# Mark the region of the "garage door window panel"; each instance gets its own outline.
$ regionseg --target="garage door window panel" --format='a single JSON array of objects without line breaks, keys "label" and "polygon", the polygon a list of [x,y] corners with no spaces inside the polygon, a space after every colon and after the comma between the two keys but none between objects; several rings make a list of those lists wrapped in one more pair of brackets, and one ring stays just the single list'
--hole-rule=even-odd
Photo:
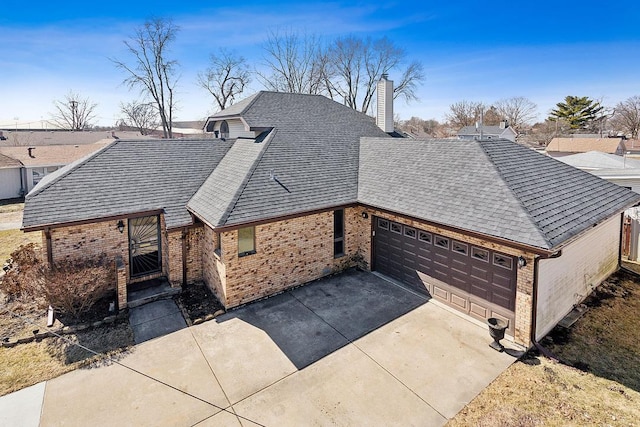
[{"label": "garage door window panel", "polygon": [[474,259],[482,261],[488,263],[489,261],[489,252],[486,250],[475,247],[472,247],[471,252],[471,257]]},{"label": "garage door window panel", "polygon": [[401,234],[402,234],[402,226],[399,224],[395,223],[391,222],[393,223],[390,223],[390,231],[394,233]]},{"label": "garage door window panel", "polygon": [[404,229],[404,236],[411,239],[416,239],[416,238],[417,232],[416,234],[416,229],[409,227],[405,226]]},{"label": "garage door window panel", "polygon": [[378,227],[379,229],[388,230],[389,228],[389,221],[386,220],[381,218],[378,218]]},{"label": "garage door window panel", "polygon": [[468,245],[457,241],[453,241],[452,244],[452,251],[458,254],[465,255],[465,257],[468,253]]},{"label": "garage door window panel", "polygon": [[501,267],[508,270],[512,270],[513,262],[512,258],[507,256],[502,255],[497,253],[494,253],[493,262],[494,265]]},{"label": "garage door window panel", "polygon": [[418,231],[418,240],[422,242],[427,244],[431,244],[432,242],[432,235],[429,233],[422,231]]},{"label": "garage door window panel", "polygon": [[449,249],[449,239],[446,238],[441,236],[436,236],[435,239],[434,245],[440,248],[447,249]]}]

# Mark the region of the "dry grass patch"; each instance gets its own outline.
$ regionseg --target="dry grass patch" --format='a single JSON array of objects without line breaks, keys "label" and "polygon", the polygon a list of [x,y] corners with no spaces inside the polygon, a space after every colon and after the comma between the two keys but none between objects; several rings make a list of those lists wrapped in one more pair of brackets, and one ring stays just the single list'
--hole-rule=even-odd
[{"label": "dry grass patch", "polygon": [[621,272],[610,278],[591,295],[585,302],[589,309],[569,330],[556,329],[543,342],[552,352],[567,363],[601,377],[610,379],[640,392],[640,319],[640,285],[633,276]]},{"label": "dry grass patch", "polygon": [[24,202],[19,202],[15,203],[15,202],[10,201],[7,203],[0,203],[0,214],[16,212],[20,212],[24,210]]},{"label": "dry grass patch", "polygon": [[48,340],[40,342],[34,342],[17,346],[13,348],[0,348],[0,364],[2,368],[0,371],[0,396],[7,394],[38,383],[47,380],[51,379],[76,368],[77,366],[73,364],[65,364],[60,360],[51,356],[50,347]]},{"label": "dry grass patch", "polygon": [[614,382],[577,369],[553,362],[546,358],[540,357],[515,363],[500,376],[447,424],[449,426],[513,426],[606,425],[635,426],[640,418],[640,393]]},{"label": "dry grass patch", "polygon": [[9,258],[11,253],[21,245],[26,245],[30,243],[33,243],[40,247],[42,242],[42,237],[40,232],[30,232],[26,233],[16,229],[10,230],[0,230],[0,264],[2,264]]},{"label": "dry grass patch", "polygon": [[584,302],[591,308],[568,330],[558,327],[541,342],[567,364],[556,363],[544,357],[530,357],[512,365],[476,398],[449,422],[449,426],[520,426],[557,425],[609,425],[636,426],[640,417],[640,329],[640,278],[621,272],[612,276]]},{"label": "dry grass patch", "polygon": [[[41,341],[18,345],[12,348],[0,348],[0,396],[16,391],[43,381],[49,380],[72,370],[82,367],[93,367],[111,363],[112,359],[120,359],[134,343],[133,334],[127,320],[113,325],[84,331],[64,336],[64,338],[47,338]],[[83,346],[101,354],[97,355],[87,351]]]}]

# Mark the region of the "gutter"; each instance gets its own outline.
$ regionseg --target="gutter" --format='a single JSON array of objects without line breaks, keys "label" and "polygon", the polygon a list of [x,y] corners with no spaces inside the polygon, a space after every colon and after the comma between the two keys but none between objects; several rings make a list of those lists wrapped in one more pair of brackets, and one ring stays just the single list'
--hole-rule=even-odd
[{"label": "gutter", "polygon": [[50,223],[33,226],[22,227],[21,230],[27,232],[45,230],[52,228],[54,228],[92,224],[98,222],[114,221],[121,219],[127,219],[145,216],[164,214],[164,208],[159,208],[150,210],[119,214],[102,217],[91,218],[80,220],[71,221],[56,223]]}]

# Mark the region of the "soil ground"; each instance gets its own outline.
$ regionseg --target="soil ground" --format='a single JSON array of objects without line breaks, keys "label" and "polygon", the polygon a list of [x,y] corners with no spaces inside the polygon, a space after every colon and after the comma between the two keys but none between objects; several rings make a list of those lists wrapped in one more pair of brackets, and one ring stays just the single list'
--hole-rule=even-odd
[{"label": "soil ground", "polygon": [[589,309],[570,329],[556,327],[541,343],[563,362],[557,362],[533,352],[514,364],[450,421],[449,426],[527,426],[550,425],[606,425],[637,426],[640,415],[640,345],[640,277],[621,272],[612,276],[585,301]]},{"label": "soil ground", "polygon": [[187,315],[192,324],[198,318],[203,319],[208,315],[212,315],[220,310],[224,310],[223,306],[215,297],[204,283],[199,282],[185,286],[180,294],[176,296],[176,300],[179,305],[184,308],[183,312]]}]

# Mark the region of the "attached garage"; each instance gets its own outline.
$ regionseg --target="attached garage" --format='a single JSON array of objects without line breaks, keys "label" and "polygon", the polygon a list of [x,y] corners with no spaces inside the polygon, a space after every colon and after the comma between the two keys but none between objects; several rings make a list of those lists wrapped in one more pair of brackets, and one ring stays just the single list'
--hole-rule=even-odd
[{"label": "attached garage", "polygon": [[486,248],[477,246],[386,219],[381,217],[374,217],[373,255],[373,269],[400,281],[464,313],[483,321],[490,317],[497,317],[509,321],[510,329],[513,333],[517,277],[517,261],[515,257]]}]

